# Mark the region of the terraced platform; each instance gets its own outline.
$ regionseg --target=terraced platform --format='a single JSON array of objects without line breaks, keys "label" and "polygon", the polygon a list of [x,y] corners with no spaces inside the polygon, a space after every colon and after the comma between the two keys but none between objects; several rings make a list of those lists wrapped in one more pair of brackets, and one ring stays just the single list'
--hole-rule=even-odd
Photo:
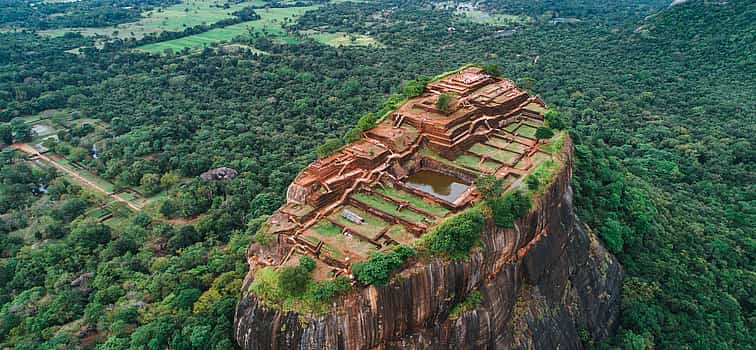
[{"label": "terraced platform", "polygon": [[[341,274],[349,275],[350,263],[367,259],[375,252],[390,249],[399,244],[411,244],[423,234],[448,217],[481,199],[473,184],[477,177],[488,174],[504,179],[505,191],[519,186],[523,179],[542,162],[551,158],[551,153],[538,149],[549,143],[535,139],[536,129],[543,125],[544,104],[541,99],[517,88],[511,81],[486,75],[480,68],[470,67],[428,85],[425,93],[404,103],[391,116],[363,134],[363,138],[310,165],[292,183],[287,193],[287,203],[273,215],[266,226],[267,233],[278,236],[278,253],[250,250],[250,261],[267,266],[284,266],[300,255],[308,255],[317,259],[316,276],[327,278]],[[450,109],[441,112],[435,105],[435,101],[441,93],[454,93]]]}]

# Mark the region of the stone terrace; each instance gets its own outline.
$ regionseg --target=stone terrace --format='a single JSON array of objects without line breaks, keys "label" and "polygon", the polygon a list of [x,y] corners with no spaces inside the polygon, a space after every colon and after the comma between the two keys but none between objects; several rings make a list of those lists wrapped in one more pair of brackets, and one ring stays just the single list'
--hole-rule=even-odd
[{"label": "stone terrace", "polygon": [[[320,279],[341,274],[349,275],[351,262],[366,260],[372,253],[389,249],[398,244],[409,244],[442,220],[474,203],[480,197],[472,183],[478,177],[489,173],[504,179],[507,190],[514,187],[543,160],[551,158],[550,154],[540,150],[534,135],[536,128],[543,125],[544,102],[539,98],[519,89],[510,81],[486,75],[480,68],[470,67],[429,84],[425,93],[404,103],[391,116],[363,134],[363,138],[343,148],[332,155],[314,162],[300,173],[287,190],[287,203],[270,217],[265,227],[267,233],[277,235],[275,248],[253,244],[248,253],[252,266],[288,265],[298,255],[308,255],[318,260],[315,277]],[[452,186],[459,192],[456,198],[446,198],[433,193],[436,187],[412,184],[413,175],[431,171],[431,176],[454,179]],[[436,108],[436,100],[441,93],[453,93],[452,103],[445,112]]]}]

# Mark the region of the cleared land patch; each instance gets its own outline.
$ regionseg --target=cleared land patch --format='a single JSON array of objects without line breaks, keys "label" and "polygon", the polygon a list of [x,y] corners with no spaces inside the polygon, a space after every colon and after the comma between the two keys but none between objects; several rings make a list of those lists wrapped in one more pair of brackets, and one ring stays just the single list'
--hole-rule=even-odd
[{"label": "cleared land patch", "polygon": [[221,28],[212,29],[206,32],[181,38],[146,45],[138,47],[139,50],[155,53],[161,53],[168,49],[175,51],[179,51],[185,48],[193,49],[205,47],[215,42],[228,41],[238,36],[249,35],[254,32],[261,33],[271,38],[281,40],[288,43],[295,43],[296,39],[290,35],[284,27],[285,24],[296,19],[306,12],[318,8],[318,5],[303,7],[273,8],[256,10],[257,14],[261,17],[259,20],[249,21],[236,24]]},{"label": "cleared land patch", "polygon": [[178,4],[145,12],[141,15],[145,18],[136,21],[113,26],[94,28],[68,28],[40,31],[40,34],[54,37],[61,36],[67,32],[76,32],[86,36],[108,36],[116,38],[134,38],[139,39],[149,34],[167,31],[182,31],[187,28],[203,24],[209,25],[224,19],[232,18],[231,13],[245,7],[255,5],[265,5],[266,1],[258,0],[246,1],[232,5],[228,8],[223,8],[226,0],[185,0]]},{"label": "cleared land patch", "polygon": [[476,9],[458,9],[455,13],[461,16],[468,21],[481,24],[494,25],[504,25],[523,24],[532,21],[530,17],[522,15],[516,15],[493,13],[495,14]]},{"label": "cleared land patch", "polygon": [[357,34],[341,32],[331,33],[313,31],[300,31],[300,34],[304,35],[324,44],[336,47],[343,46],[375,46],[382,47],[383,45],[373,38],[363,34]]}]

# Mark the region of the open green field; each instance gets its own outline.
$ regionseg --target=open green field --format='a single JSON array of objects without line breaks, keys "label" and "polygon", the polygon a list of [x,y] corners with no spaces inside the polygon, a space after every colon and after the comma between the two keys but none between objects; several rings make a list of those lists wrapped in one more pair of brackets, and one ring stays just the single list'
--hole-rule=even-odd
[{"label": "open green field", "polygon": [[333,33],[328,33],[313,31],[302,31],[299,33],[314,39],[315,40],[324,44],[336,47],[343,46],[375,46],[382,47],[383,45],[370,36],[359,34],[354,34],[341,32]]},{"label": "open green field", "polygon": [[240,23],[222,28],[213,29],[207,32],[167,41],[145,45],[137,48],[141,50],[153,53],[161,53],[168,49],[179,51],[185,48],[195,49],[205,47],[215,42],[228,41],[240,35],[247,35],[253,32],[261,33],[272,38],[281,40],[291,43],[296,42],[295,38],[289,35],[284,26],[303,14],[308,11],[320,7],[316,6],[281,8],[274,8],[258,10],[256,11],[262,19]]},{"label": "open green field", "polygon": [[211,24],[232,17],[231,13],[245,7],[253,5],[264,5],[267,1],[259,0],[253,0],[231,5],[228,9],[224,9],[225,0],[185,0],[178,4],[142,13],[143,18],[138,21],[113,26],[97,28],[68,28],[40,31],[41,34],[54,37],[61,36],[67,32],[77,32],[87,36],[103,35],[118,38],[127,38],[131,37],[139,39],[148,34],[166,31],[182,31],[187,28],[203,24]]},{"label": "open green field", "polygon": [[481,24],[494,25],[508,25],[528,23],[533,20],[530,17],[526,16],[502,14],[492,14],[476,9],[465,9],[463,10],[458,10],[454,13],[461,16],[468,21]]}]

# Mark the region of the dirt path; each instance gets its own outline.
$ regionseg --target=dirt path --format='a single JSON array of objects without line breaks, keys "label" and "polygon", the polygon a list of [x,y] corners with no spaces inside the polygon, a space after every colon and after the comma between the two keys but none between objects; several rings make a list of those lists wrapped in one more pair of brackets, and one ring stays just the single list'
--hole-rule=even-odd
[{"label": "dirt path", "polygon": [[10,146],[12,147],[39,158],[51,164],[60,170],[74,177],[89,187],[103,193],[107,196],[126,205],[137,212],[142,210],[142,208],[116,194],[110,193],[98,185],[88,180],[77,173],[65,167],[54,160],[42,154],[26,143],[17,143]]}]

